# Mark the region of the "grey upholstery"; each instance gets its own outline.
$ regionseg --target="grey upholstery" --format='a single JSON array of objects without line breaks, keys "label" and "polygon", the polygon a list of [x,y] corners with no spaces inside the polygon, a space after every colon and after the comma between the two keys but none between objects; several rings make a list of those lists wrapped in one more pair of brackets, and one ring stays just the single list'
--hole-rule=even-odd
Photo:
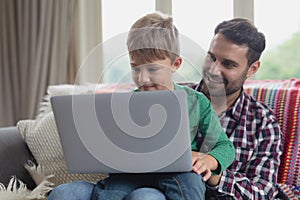
[{"label": "grey upholstery", "polygon": [[34,160],[26,144],[21,136],[18,131],[16,127],[5,127],[0,129],[0,182],[7,186],[8,183],[11,177],[15,175],[19,179],[23,181],[27,186],[27,188],[32,189],[36,186],[33,180],[30,175],[24,167],[24,164],[29,160]]}]

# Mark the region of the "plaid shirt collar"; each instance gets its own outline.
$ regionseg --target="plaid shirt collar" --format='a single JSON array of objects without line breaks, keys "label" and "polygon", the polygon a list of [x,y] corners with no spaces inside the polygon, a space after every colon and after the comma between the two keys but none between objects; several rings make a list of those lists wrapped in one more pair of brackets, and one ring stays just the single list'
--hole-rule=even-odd
[{"label": "plaid shirt collar", "polygon": [[[243,87],[241,93],[239,97],[232,106],[225,111],[220,117],[220,119],[221,119],[226,116],[230,116],[230,118],[232,118],[237,122],[239,121],[242,114],[243,109],[245,101],[245,95]],[[196,89],[194,90],[202,92],[201,89],[203,82],[203,80],[201,80],[199,84],[194,85],[193,89]]]},{"label": "plaid shirt collar", "polygon": [[243,109],[245,102],[245,94],[243,88],[242,89],[241,93],[239,97],[231,107],[227,109],[225,113],[222,115],[221,116],[220,118],[223,118],[224,116],[224,115],[229,116],[235,120],[237,122],[239,121],[242,115]]}]

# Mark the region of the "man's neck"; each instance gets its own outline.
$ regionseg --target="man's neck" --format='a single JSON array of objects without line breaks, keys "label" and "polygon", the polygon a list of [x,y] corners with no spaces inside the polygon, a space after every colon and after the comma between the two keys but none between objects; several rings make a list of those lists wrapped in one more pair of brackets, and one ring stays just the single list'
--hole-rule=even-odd
[{"label": "man's neck", "polygon": [[228,109],[233,106],[233,105],[239,97],[241,92],[241,90],[238,91],[232,94],[228,95],[225,97],[210,97],[211,102],[214,109],[218,115],[219,116],[223,113]]},{"label": "man's neck", "polygon": [[[222,114],[223,113],[231,107],[233,106],[233,105],[239,97],[241,93],[242,89],[241,87],[241,89],[234,93],[229,95],[220,97],[214,96],[212,97],[207,94],[204,93],[211,102],[212,105],[218,116],[221,116]],[[202,91],[203,92],[202,88],[204,87],[204,83],[202,79],[195,89],[198,91]]]}]

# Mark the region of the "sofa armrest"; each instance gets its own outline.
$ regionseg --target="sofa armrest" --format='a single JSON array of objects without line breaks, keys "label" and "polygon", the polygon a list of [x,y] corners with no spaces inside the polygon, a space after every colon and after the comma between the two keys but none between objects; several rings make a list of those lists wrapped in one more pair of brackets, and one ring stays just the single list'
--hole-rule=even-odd
[{"label": "sofa armrest", "polygon": [[16,127],[5,127],[0,129],[0,182],[7,186],[9,181],[12,176],[15,176],[26,184],[28,189],[33,189],[36,185],[34,181],[30,175],[24,167],[24,164],[29,160],[35,161],[26,144],[21,136],[18,131]]}]

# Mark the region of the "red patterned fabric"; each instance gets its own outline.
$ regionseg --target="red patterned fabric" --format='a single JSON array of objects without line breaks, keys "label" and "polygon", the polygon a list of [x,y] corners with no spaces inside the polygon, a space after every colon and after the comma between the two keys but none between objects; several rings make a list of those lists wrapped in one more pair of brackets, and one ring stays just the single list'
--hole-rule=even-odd
[{"label": "red patterned fabric", "polygon": [[251,80],[247,81],[244,88],[247,93],[253,96],[258,100],[263,102],[273,109],[281,127],[283,135],[284,150],[281,159],[281,164],[279,168],[278,181],[278,187],[283,198],[290,199],[300,199],[299,189],[300,185],[300,79],[291,79],[289,80]]}]

